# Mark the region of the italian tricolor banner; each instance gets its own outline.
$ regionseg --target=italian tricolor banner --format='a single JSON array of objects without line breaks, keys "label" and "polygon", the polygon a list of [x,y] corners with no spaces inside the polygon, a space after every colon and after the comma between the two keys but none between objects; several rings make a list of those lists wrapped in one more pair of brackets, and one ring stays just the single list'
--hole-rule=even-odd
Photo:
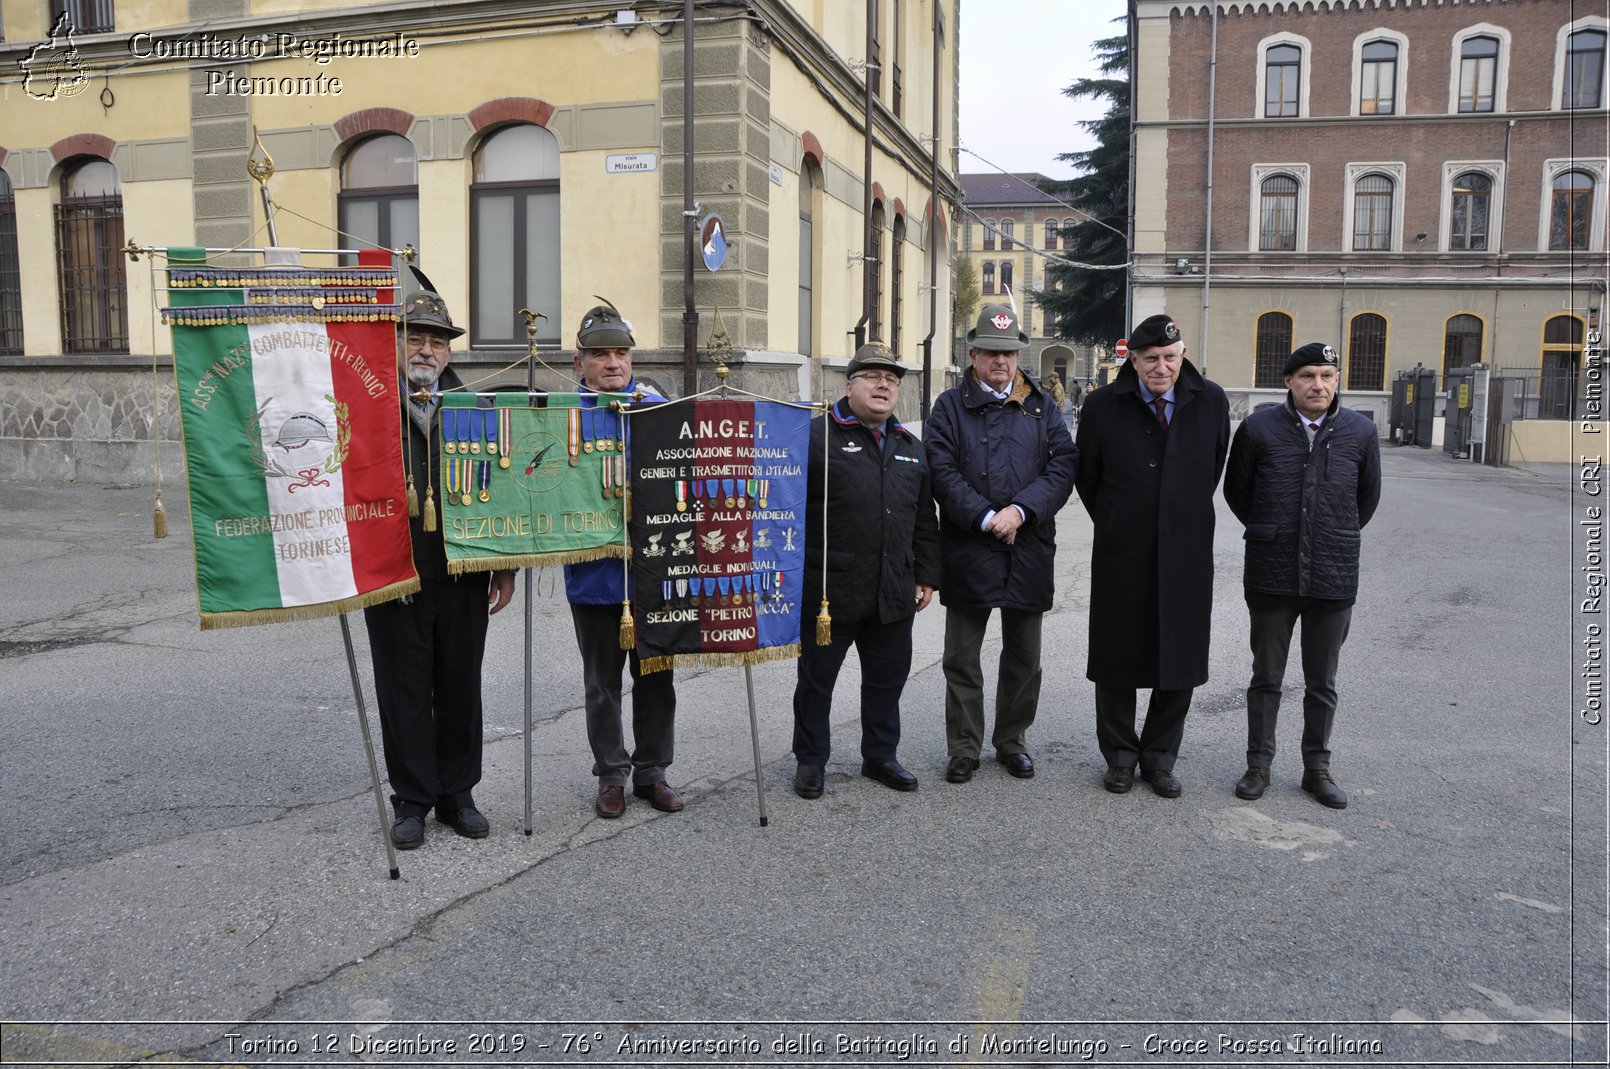
[{"label": "italian tricolor banner", "polygon": [[389,600],[420,589],[412,560],[402,459],[394,307],[378,303],[391,297],[376,285],[395,282],[385,269],[208,268],[198,258],[175,257],[168,273],[173,305],[163,311],[172,328],[176,377],[188,476],[201,628],[212,629],[326,616]]}]

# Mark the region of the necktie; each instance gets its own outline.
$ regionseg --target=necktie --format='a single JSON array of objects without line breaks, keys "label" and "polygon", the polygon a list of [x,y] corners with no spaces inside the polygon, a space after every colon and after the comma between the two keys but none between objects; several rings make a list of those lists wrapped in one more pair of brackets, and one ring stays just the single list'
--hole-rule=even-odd
[{"label": "necktie", "polygon": [[876,444],[881,451],[884,439],[884,434],[881,428],[870,428]]},{"label": "necktie", "polygon": [[1159,396],[1153,399],[1152,404],[1158,422],[1165,427],[1168,426],[1168,419],[1166,411],[1167,400],[1163,397]]},{"label": "necktie", "polygon": [[1313,449],[1319,428],[1319,424],[1314,422],[1305,422],[1310,449]]}]

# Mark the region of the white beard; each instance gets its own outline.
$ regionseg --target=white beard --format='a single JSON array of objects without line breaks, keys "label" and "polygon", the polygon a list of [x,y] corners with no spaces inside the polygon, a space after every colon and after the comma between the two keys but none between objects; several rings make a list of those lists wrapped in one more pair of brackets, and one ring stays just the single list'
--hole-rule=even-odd
[{"label": "white beard", "polygon": [[422,388],[432,386],[437,380],[439,376],[432,365],[417,365],[410,363],[407,368],[406,377],[411,385]]}]

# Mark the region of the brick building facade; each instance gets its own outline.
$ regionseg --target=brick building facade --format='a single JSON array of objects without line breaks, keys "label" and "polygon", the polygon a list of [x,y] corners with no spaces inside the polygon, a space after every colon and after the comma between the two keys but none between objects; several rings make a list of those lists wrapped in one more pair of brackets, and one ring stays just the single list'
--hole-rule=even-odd
[{"label": "brick building facade", "polygon": [[1606,31],[1610,29],[1610,3],[1566,0],[1316,0],[1218,3],[1136,0],[1135,319],[1165,309],[1180,322],[1194,355],[1232,392],[1238,413],[1281,395],[1279,367],[1289,349],[1315,339],[1342,351],[1345,400],[1384,421],[1386,392],[1397,372],[1423,364],[1439,373],[1479,362],[1529,377],[1528,400],[1536,415],[1570,418],[1582,407],[1583,354],[1598,331],[1605,299],[1607,147]]}]

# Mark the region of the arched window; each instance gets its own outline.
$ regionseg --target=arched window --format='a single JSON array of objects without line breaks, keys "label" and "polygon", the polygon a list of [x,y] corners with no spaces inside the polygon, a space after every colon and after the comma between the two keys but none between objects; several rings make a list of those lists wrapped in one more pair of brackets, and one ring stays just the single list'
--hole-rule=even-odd
[{"label": "arched window", "polygon": [[995,263],[991,261],[985,261],[982,266],[982,275],[981,292],[986,295],[993,295],[995,291]]},{"label": "arched window", "polygon": [[0,354],[21,355],[23,344],[19,256],[14,191],[10,178],[4,171],[0,171]]},{"label": "arched window", "polygon": [[1384,390],[1386,358],[1386,319],[1376,313],[1361,313],[1352,318],[1349,340],[1347,390]]},{"label": "arched window", "polygon": [[1586,29],[1570,34],[1567,40],[1565,77],[1562,92],[1561,106],[1566,109],[1583,108],[1597,108],[1603,106],[1603,92],[1607,33],[1603,30]]},{"label": "arched window", "polygon": [[1006,260],[1000,264],[1000,287],[1003,295],[1010,291],[1015,291],[1014,266],[1014,261]]},{"label": "arched window", "polygon": [[1260,185],[1260,203],[1259,250],[1264,251],[1291,251],[1296,249],[1299,184],[1290,175],[1278,174],[1265,179]]},{"label": "arched window", "polygon": [[1590,246],[1590,224],[1594,191],[1593,177],[1583,172],[1572,170],[1559,175],[1553,182],[1550,215],[1549,250],[1587,250]]},{"label": "arched window", "polygon": [[1453,179],[1450,224],[1449,248],[1455,250],[1485,250],[1488,246],[1488,234],[1493,180],[1485,175],[1473,171],[1460,173]]},{"label": "arched window", "polygon": [[1294,44],[1279,44],[1268,48],[1265,55],[1265,76],[1264,117],[1293,117],[1299,114],[1302,49]]},{"label": "arched window", "polygon": [[[409,139],[396,134],[383,134],[361,141],[348,152],[341,166],[341,191],[337,197],[340,230],[363,241],[385,248],[400,248],[406,244],[419,245],[417,173],[417,154]],[[410,288],[411,275],[404,271],[403,289]],[[348,257],[349,262],[356,263],[356,257]]]},{"label": "arched window", "polygon": [[895,215],[891,241],[892,256],[891,263],[891,301],[889,345],[898,358],[903,324],[904,251],[906,228],[904,215]]},{"label": "arched window", "polygon": [[518,311],[522,307],[543,313],[548,318],[538,320],[537,342],[560,345],[564,326],[560,304],[561,258],[560,227],[559,144],[553,134],[538,125],[524,124],[503,127],[481,142],[474,153],[470,205],[472,242],[471,265],[472,345],[509,348],[527,344],[525,321]]},{"label": "arched window", "polygon": [[1354,188],[1353,251],[1386,251],[1391,249],[1394,185],[1393,181],[1385,175],[1374,173],[1359,177]]},{"label": "arched window", "polygon": [[886,261],[885,248],[886,215],[882,203],[874,203],[872,218],[872,261],[869,266],[871,277],[871,305],[869,313],[869,339],[886,340],[884,310],[884,285],[883,266]]},{"label": "arched window", "polygon": [[1500,43],[1496,37],[1482,35],[1466,38],[1462,44],[1459,73],[1458,112],[1491,112],[1495,110],[1495,96]]},{"label": "arched window", "polygon": [[996,247],[996,221],[992,219],[984,220],[983,250],[994,250]]},{"label": "arched window", "polygon": [[1072,251],[1075,246],[1075,231],[1077,220],[1071,216],[1063,220],[1061,230],[1062,247],[1064,251]]},{"label": "arched window", "polygon": [[1359,102],[1359,114],[1395,115],[1395,100],[1399,49],[1397,43],[1376,39],[1365,44],[1361,51]]},{"label": "arched window", "polygon": [[1058,246],[1058,220],[1053,218],[1044,221],[1044,234],[1043,247],[1048,250],[1055,250]]},{"label": "arched window", "polygon": [[124,240],[121,186],[117,169],[106,160],[90,159],[71,165],[61,178],[61,200],[56,206],[56,221],[63,349],[66,353],[100,353],[129,352],[127,302],[122,247]]},{"label": "arched window", "polygon": [[1012,249],[1015,232],[1015,224],[1013,219],[1003,219],[1000,224],[1001,242],[1001,247],[1003,251]]},{"label": "arched window", "polygon": [[1449,318],[1445,327],[1445,346],[1442,373],[1445,378],[1450,371],[1480,363],[1482,358],[1483,324],[1478,317],[1468,314],[1458,314]]},{"label": "arched window", "polygon": [[1292,351],[1293,321],[1289,315],[1279,312],[1266,312],[1258,318],[1256,332],[1254,383],[1255,388],[1280,388],[1284,383],[1283,368]]},{"label": "arched window", "polygon": [[816,308],[814,297],[814,279],[816,259],[815,228],[814,224],[817,194],[821,187],[821,172],[809,156],[802,161],[799,180],[798,325],[798,352],[807,356],[813,355],[814,331]]},{"label": "arched window", "polygon": [[1550,318],[1544,326],[1541,366],[1539,419],[1572,419],[1574,415],[1584,338],[1583,322],[1575,316],[1561,315]]}]

